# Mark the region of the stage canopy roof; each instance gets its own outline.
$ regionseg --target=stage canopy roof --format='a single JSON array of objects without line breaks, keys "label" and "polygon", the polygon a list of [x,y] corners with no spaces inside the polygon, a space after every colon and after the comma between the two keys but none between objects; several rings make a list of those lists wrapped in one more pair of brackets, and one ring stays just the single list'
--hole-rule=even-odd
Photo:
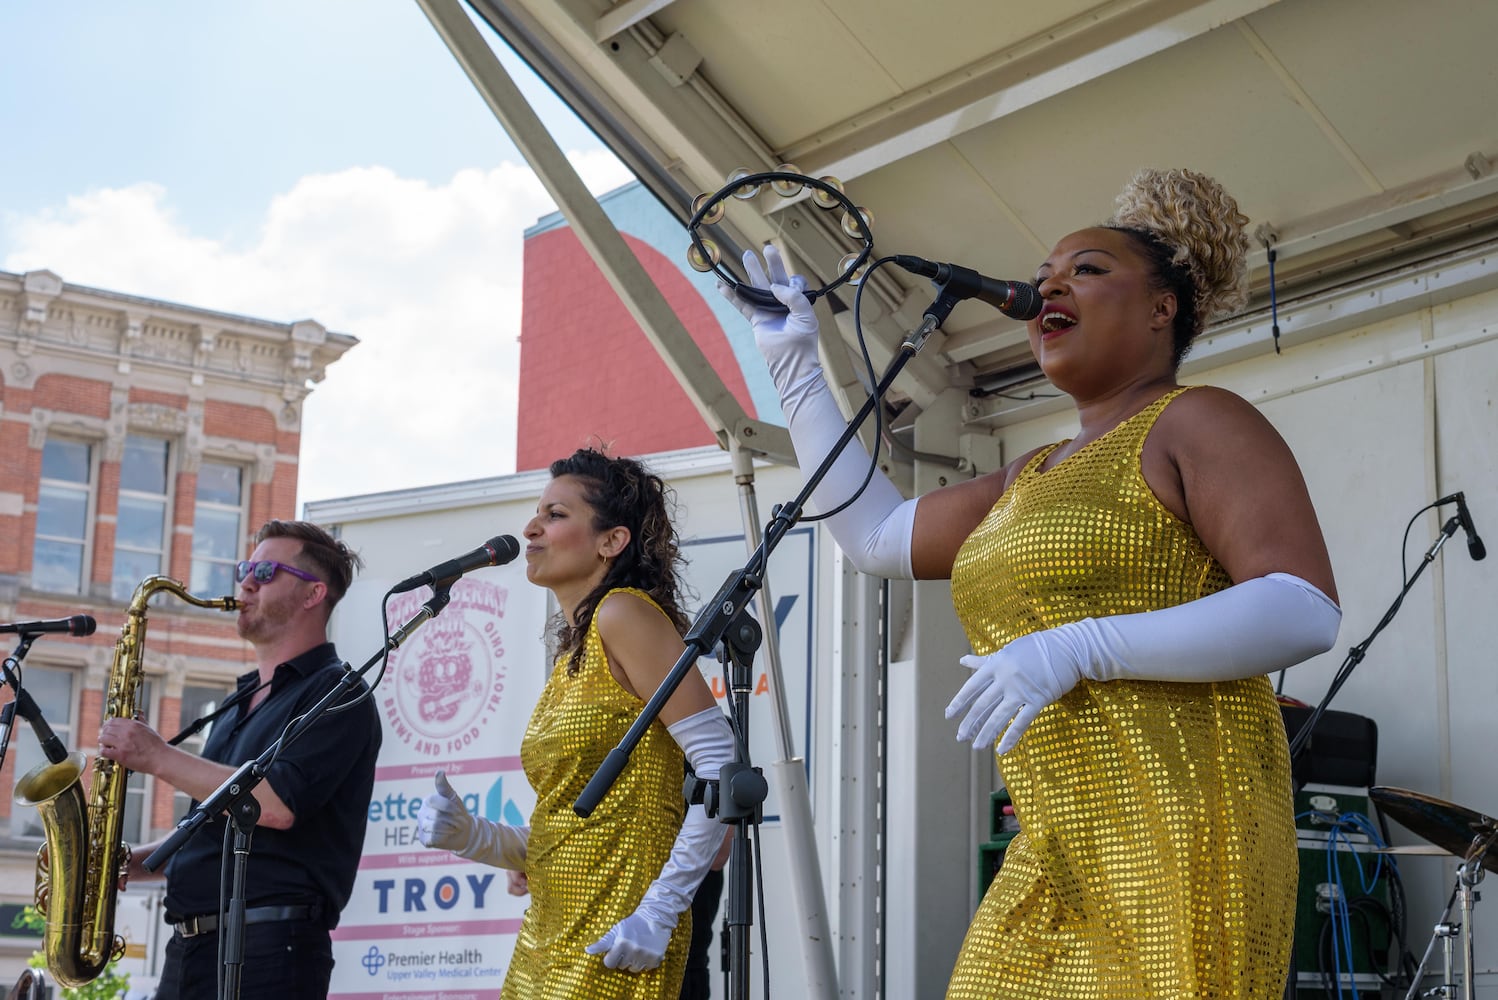
[{"label": "stage canopy roof", "polygon": [[[1284,345],[1303,335],[1294,307],[1325,290],[1395,272],[1408,264],[1484,245],[1498,234],[1498,112],[1498,5],[1488,0],[1053,0],[1043,3],[1002,0],[755,0],[504,0],[469,0],[471,9],[520,53],[683,220],[695,195],[721,187],[734,169],[767,170],[787,161],[811,176],[834,175],[873,216],[876,250],[954,262],[1000,278],[1028,278],[1059,236],[1107,217],[1121,184],[1136,167],[1186,166],[1217,176],[1237,197],[1256,231],[1252,301],[1237,323],[1231,350],[1271,352],[1266,244],[1273,247]],[[976,430],[1015,421],[1051,404],[1026,398],[1039,384],[1021,325],[978,303],[963,303],[897,382],[898,396],[921,409],[951,385],[975,389],[962,419]],[[778,236],[809,272],[826,277],[849,247],[836,217],[799,198],[763,196],[731,205],[726,235],[744,247]],[[886,268],[867,285],[863,316],[879,361],[917,323],[933,292],[926,280]],[[851,294],[832,304],[846,339]]]}]

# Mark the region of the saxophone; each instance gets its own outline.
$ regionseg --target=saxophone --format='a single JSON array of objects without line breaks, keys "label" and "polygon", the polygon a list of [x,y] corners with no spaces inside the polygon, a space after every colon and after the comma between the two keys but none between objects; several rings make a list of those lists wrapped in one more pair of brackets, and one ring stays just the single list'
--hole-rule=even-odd
[{"label": "saxophone", "polygon": [[[81,780],[87,757],[77,750],[63,762],[41,764],[19,779],[15,788],[16,802],[37,807],[46,840],[38,851],[35,897],[37,910],[45,919],[43,949],[47,967],[56,981],[66,987],[77,987],[97,978],[109,962],[123,955],[124,941],[114,933],[117,892],[124,887],[131,849],[120,839],[129,772],[115,761],[96,756],[90,795],[86,805]],[[113,656],[102,718],[133,718],[137,711],[150,598],[162,590],[198,607],[232,611],[239,607],[236,598],[201,599],[189,594],[179,581],[157,574],[142,581],[133,593]]]}]

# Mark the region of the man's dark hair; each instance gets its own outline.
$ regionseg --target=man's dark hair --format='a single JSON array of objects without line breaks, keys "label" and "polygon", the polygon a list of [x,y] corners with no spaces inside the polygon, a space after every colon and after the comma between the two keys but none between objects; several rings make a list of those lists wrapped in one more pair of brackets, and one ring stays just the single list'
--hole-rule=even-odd
[{"label": "man's dark hair", "polygon": [[256,545],[269,538],[288,538],[302,542],[302,548],[297,558],[297,567],[312,574],[325,583],[328,593],[328,607],[330,611],[346,593],[356,570],[363,567],[363,560],[343,542],[321,527],[311,522],[273,519],[267,522],[257,533],[254,540]]}]

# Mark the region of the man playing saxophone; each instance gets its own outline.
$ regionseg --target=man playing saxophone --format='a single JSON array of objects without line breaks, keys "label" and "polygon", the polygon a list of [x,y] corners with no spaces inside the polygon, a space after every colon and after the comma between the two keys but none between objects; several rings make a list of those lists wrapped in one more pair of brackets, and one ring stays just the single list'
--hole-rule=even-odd
[{"label": "man playing saxophone", "polygon": [[[278,756],[254,792],[262,813],[252,839],[247,878],[241,998],[326,998],[333,963],[330,935],[351,892],[361,851],[382,728],[372,700],[366,698],[350,711],[327,712]],[[200,801],[210,795],[244,762],[260,755],[286,728],[337,684],[346,670],[327,634],[330,612],[346,591],[361,560],[345,545],[311,522],[271,520],[258,531],[252,556],[238,565],[239,635],[252,645],[259,668],[243,674],[208,737],[201,757],[174,747],[143,722],[122,718],[107,719],[100,730],[100,754],[134,771],[151,774]],[[199,828],[165,866],[167,922],[174,927],[155,1000],[191,1000],[218,995],[222,849],[225,818],[221,816]],[[135,847],[129,867],[130,879],[151,878],[141,865],[159,843]]]}]

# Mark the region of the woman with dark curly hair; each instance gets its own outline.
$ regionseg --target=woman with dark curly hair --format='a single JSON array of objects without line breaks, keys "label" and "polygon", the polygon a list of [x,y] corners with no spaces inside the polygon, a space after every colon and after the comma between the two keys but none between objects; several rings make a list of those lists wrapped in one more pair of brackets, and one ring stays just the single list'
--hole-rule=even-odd
[{"label": "woman with dark curly hair", "polygon": [[701,778],[714,778],[731,755],[732,735],[701,674],[690,670],[632,754],[629,765],[588,819],[577,817],[572,804],[686,648],[680,636],[689,623],[680,605],[679,546],[670,515],[671,490],[638,462],[585,449],[552,464],[550,480],[525,531],[528,579],[552,591],[561,610],[553,632],[559,654],[521,742],[521,760],[538,799],[528,827],[513,827],[469,815],[441,772],[417,819],[421,842],[491,865],[525,871],[532,900],[525,914],[501,995],[512,1000],[565,998],[661,1000],[678,996],[691,932],[690,919],[680,920],[724,840],[724,827],[697,805],[687,808],[681,795],[686,761]]},{"label": "woman with dark curly hair", "polygon": [[[1341,621],[1329,558],[1300,469],[1285,443],[1253,405],[1222,389],[1179,385],[1179,362],[1208,319],[1243,303],[1247,220],[1216,180],[1188,170],[1148,171],[1130,181],[1111,220],[1062,238],[1035,274],[1044,309],[1029,325],[1029,344],[1047,378],[1074,400],[1080,430],[1074,438],[1025,452],[1001,469],[906,501],[883,476],[828,524],[835,540],[861,570],[883,576],[951,580],[954,605],[975,654],[960,659],[972,673],[947,710],[961,740],[991,746],[1021,827],[972,922],[948,988],[948,1000],[1275,997],[1283,989],[1295,907],[1296,852],[1286,735],[1267,675],[1332,647]],[[780,314],[739,302],[768,361],[803,469],[817,467],[844,427],[817,362],[815,314],[773,247],[765,250],[768,277],[754,254],[745,255],[748,274],[790,309]],[[862,483],[869,458],[846,452],[813,497],[823,510],[843,501]]]}]

